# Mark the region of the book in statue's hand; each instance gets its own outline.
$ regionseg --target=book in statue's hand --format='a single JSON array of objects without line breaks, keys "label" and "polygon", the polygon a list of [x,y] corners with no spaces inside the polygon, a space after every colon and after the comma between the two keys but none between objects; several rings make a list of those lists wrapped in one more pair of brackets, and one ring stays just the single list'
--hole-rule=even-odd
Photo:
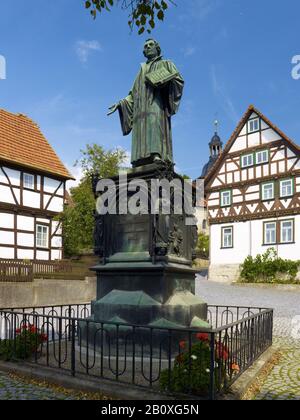
[{"label": "book in statue's hand", "polygon": [[177,77],[179,73],[175,71],[170,71],[164,67],[161,68],[161,69],[151,72],[146,75],[146,79],[148,83],[154,87],[160,87]]}]

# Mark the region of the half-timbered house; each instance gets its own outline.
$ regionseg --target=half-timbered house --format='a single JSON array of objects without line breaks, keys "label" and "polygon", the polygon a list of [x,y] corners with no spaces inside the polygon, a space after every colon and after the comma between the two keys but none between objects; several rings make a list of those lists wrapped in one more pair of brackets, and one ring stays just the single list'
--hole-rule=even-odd
[{"label": "half-timbered house", "polygon": [[250,106],[225,147],[223,152],[208,174],[205,179],[211,239],[210,260],[210,279],[218,281],[232,281],[238,277],[240,265],[248,255],[254,256],[265,253],[268,248],[275,248],[279,256],[286,259],[300,260],[300,148],[258,110],[254,107]]},{"label": "half-timbered house", "polygon": [[73,178],[60,160],[36,124],[29,118],[21,114],[16,115],[0,109],[0,259],[57,260],[63,257],[62,230],[60,223],[55,218],[63,209],[66,190],[66,181]]}]

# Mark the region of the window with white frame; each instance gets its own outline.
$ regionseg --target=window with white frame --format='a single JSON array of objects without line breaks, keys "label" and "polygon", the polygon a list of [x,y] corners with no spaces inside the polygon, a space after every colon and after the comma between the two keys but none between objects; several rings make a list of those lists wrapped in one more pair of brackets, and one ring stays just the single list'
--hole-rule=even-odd
[{"label": "window with white frame", "polygon": [[259,118],[251,120],[248,123],[248,132],[251,133],[258,131],[259,131]]},{"label": "window with white frame", "polygon": [[294,220],[288,220],[284,221],[281,221],[280,224],[280,242],[283,243],[293,243],[294,241]]},{"label": "window with white frame", "polygon": [[288,180],[284,180],[280,181],[280,197],[288,197],[292,196],[294,192],[294,187],[293,189],[294,183],[293,185],[294,180],[292,179],[286,179]]},{"label": "window with white frame", "polygon": [[277,227],[277,223],[275,222],[268,222],[264,224],[264,244],[267,245],[272,245],[276,244],[277,240],[277,234],[276,236]]},{"label": "window with white frame", "polygon": [[245,168],[250,167],[254,165],[254,154],[253,153],[246,155],[242,156],[241,161],[242,168]]},{"label": "window with white frame", "polygon": [[222,228],[222,248],[233,248],[233,228],[232,226],[230,227],[226,227]]},{"label": "window with white frame", "polygon": [[34,175],[29,174],[25,173],[24,172],[23,180],[23,184],[24,188],[30,189],[34,189]]},{"label": "window with white frame", "polygon": [[268,150],[264,150],[256,153],[256,163],[257,165],[267,163],[269,162],[269,152]]},{"label": "window with white frame", "polygon": [[37,225],[36,228],[36,246],[40,248],[48,248],[48,247],[49,227],[44,225]]},{"label": "window with white frame", "polygon": [[274,198],[274,183],[272,182],[268,183],[266,183],[262,185],[262,200],[273,200]]},{"label": "window with white frame", "polygon": [[222,191],[221,194],[221,207],[227,207],[231,206],[232,202],[232,191],[230,190],[226,190],[228,191]]}]

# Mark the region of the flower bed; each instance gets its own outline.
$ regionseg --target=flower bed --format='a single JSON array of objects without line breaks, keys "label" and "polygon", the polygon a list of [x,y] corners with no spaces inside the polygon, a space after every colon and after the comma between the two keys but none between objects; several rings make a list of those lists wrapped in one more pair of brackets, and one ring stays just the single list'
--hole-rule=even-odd
[{"label": "flower bed", "polygon": [[[173,369],[163,371],[160,378],[160,386],[162,390],[167,390],[178,393],[183,393],[190,392],[194,395],[202,396],[207,394],[209,388],[211,383],[211,364],[212,360],[211,353],[211,341],[209,333],[198,333],[196,336],[197,342],[191,345],[189,349],[189,343],[185,341],[180,341],[179,346],[182,351],[176,357]],[[237,363],[232,360],[228,347],[221,342],[214,341],[214,380],[216,386],[219,390],[226,381],[226,376],[231,381],[233,376],[239,373],[240,369]],[[230,359],[230,369],[229,376],[226,367]]]},{"label": "flower bed", "polygon": [[43,343],[47,342],[48,336],[42,332],[33,325],[29,324],[24,324],[19,328],[15,330],[15,338],[2,340],[0,343],[0,360],[8,361],[15,360],[21,360],[28,359],[39,351]]}]

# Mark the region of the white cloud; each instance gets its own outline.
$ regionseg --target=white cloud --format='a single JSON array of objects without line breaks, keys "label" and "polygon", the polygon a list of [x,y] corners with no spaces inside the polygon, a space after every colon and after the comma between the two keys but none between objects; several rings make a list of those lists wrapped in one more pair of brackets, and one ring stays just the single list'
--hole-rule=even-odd
[{"label": "white cloud", "polygon": [[70,191],[70,189],[78,186],[80,182],[80,181],[83,177],[83,172],[81,168],[81,167],[74,166],[69,164],[65,164],[65,165],[68,170],[73,176],[76,179],[74,180],[69,180],[67,183],[67,190]]},{"label": "white cloud", "polygon": [[81,40],[76,42],[75,46],[75,50],[78,57],[81,63],[86,63],[92,51],[102,51],[102,47],[100,43],[98,41],[94,40],[89,41],[83,40]]},{"label": "white cloud", "polygon": [[237,111],[236,110],[234,105],[233,102],[228,94],[226,89],[219,80],[217,76],[217,73],[215,65],[212,65],[211,72],[212,86],[214,95],[219,99],[224,110],[231,120],[235,123],[239,120],[239,116]]},{"label": "white cloud", "polygon": [[187,46],[187,47],[183,49],[183,53],[185,57],[189,57],[195,54],[196,50],[197,50],[196,47],[192,46]]}]

